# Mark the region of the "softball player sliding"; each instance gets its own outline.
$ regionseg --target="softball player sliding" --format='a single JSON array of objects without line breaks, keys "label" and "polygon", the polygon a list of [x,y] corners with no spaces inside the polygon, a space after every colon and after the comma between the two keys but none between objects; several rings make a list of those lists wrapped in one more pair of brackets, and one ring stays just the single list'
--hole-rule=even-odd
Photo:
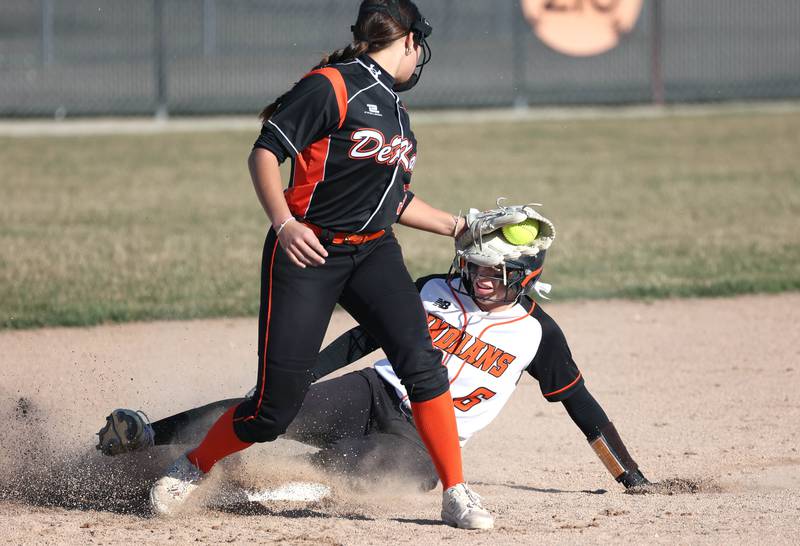
[{"label": "softball player sliding", "polygon": [[[270,442],[285,432],[294,419],[313,379],[312,373],[329,320],[337,302],[370,331],[391,360],[394,371],[409,393],[410,409],[416,427],[443,484],[442,518],[448,523],[463,528],[489,528],[494,518],[482,507],[464,481],[456,424],[441,352],[433,348],[420,302],[391,228],[394,222],[451,237],[464,229],[464,220],[432,207],[412,195],[408,188],[416,160],[416,143],[405,107],[396,93],[413,87],[430,55],[426,40],[432,29],[411,0],[363,0],[353,29],[353,43],[325,58],[288,92],[262,111],[263,128],[248,161],[257,195],[272,224],[263,249],[259,325],[257,387],[252,396],[223,413],[197,447],[180,457],[150,491],[151,504],[156,514],[169,514],[189,497],[217,461],[257,442]],[[291,179],[285,191],[278,164],[291,158]]]},{"label": "softball player sliding", "polygon": [[[537,380],[545,400],[561,403],[614,478],[628,488],[648,483],[598,402],[591,396],[573,359],[566,338],[557,324],[530,296],[547,285],[539,282],[547,249],[556,233],[551,223],[528,207],[521,208],[545,228],[535,243],[526,247],[510,245],[498,231],[460,243],[450,274],[420,278],[416,284],[434,346],[442,355],[450,386],[461,446],[498,416],[525,372]],[[436,486],[437,475],[410,414],[408,390],[397,376],[389,360],[383,359],[368,368],[314,384],[309,390],[297,416],[286,432],[286,437],[320,448],[311,458],[321,467],[373,480],[397,471],[426,490]],[[115,410],[101,434],[98,448],[108,455],[164,444],[194,442],[199,431],[197,424],[242,402],[234,398],[178,414],[148,425],[137,413],[130,410]],[[318,378],[344,366],[377,349],[380,343],[361,325],[340,336],[321,352],[312,374]],[[114,434],[114,424],[124,434]]]}]

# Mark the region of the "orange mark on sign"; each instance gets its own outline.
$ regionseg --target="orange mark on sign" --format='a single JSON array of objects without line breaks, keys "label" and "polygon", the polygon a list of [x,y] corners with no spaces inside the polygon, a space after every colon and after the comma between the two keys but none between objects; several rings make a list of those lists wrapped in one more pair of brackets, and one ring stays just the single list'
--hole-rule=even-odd
[{"label": "orange mark on sign", "polygon": [[522,0],[523,14],[541,40],[552,49],[571,56],[588,56],[597,55],[611,49],[617,45],[623,35],[632,31],[639,17],[642,6],[642,0]]}]

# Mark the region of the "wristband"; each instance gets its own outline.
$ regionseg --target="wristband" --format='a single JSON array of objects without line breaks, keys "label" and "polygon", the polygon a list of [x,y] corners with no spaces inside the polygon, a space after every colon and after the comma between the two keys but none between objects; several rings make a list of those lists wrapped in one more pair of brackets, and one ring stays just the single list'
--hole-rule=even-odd
[{"label": "wristband", "polygon": [[296,219],[292,216],[290,216],[290,217],[283,221],[276,230],[276,236],[279,235],[284,228],[288,222]]},{"label": "wristband", "polygon": [[452,232],[452,236],[455,237],[457,233],[458,225],[460,218],[461,220],[461,215],[459,214],[458,216],[454,215],[452,217],[454,221],[453,231]]}]

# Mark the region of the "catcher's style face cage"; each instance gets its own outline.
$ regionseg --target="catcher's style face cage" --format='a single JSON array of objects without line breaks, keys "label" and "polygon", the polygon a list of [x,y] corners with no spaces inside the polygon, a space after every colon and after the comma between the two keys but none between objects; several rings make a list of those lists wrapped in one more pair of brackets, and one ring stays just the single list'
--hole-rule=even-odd
[{"label": "catcher's style face cage", "polygon": [[[418,8],[413,2],[409,2],[413,15],[413,19],[409,21],[407,17],[404,17],[400,9],[398,0],[387,0],[385,4],[363,2],[360,7],[358,18],[370,13],[380,12],[388,15],[401,26],[412,34],[415,47],[422,49],[422,54],[414,72],[407,81],[394,84],[393,89],[397,92],[403,92],[411,89],[419,82],[424,66],[429,63],[432,57],[431,49],[427,41],[432,32],[432,26],[422,15]],[[357,28],[354,24],[351,29],[356,39],[363,39],[357,33]]]},{"label": "catcher's style face cage", "polygon": [[[516,303],[522,295],[530,295],[535,291],[534,287],[542,273],[546,251],[542,250],[534,256],[522,256],[518,258],[505,260],[501,265],[491,269],[491,275],[480,274],[481,266],[467,261],[463,256],[456,256],[450,271],[450,278],[456,272],[461,280],[461,285],[457,291],[470,296],[473,300],[502,303]],[[496,289],[494,295],[489,297],[478,296],[475,292],[475,283],[485,279],[491,281],[494,287],[504,287],[502,293]],[[483,268],[485,272],[489,268]]]}]

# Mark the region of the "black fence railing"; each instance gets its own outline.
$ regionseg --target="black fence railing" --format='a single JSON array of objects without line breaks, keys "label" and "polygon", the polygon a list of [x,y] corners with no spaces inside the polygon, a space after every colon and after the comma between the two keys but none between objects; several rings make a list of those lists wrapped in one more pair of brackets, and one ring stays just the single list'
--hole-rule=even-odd
[{"label": "black fence railing", "polygon": [[[359,0],[3,0],[0,4],[0,116],[30,116],[253,113],[292,84],[325,53],[346,44]],[[435,57],[418,88],[408,94],[408,102],[418,108],[536,105],[603,104],[789,98],[800,97],[800,3],[796,0],[646,0],[635,26],[614,49],[592,57],[571,57],[552,50],[531,31],[517,0],[421,0],[417,1],[435,28],[431,41]]]}]

